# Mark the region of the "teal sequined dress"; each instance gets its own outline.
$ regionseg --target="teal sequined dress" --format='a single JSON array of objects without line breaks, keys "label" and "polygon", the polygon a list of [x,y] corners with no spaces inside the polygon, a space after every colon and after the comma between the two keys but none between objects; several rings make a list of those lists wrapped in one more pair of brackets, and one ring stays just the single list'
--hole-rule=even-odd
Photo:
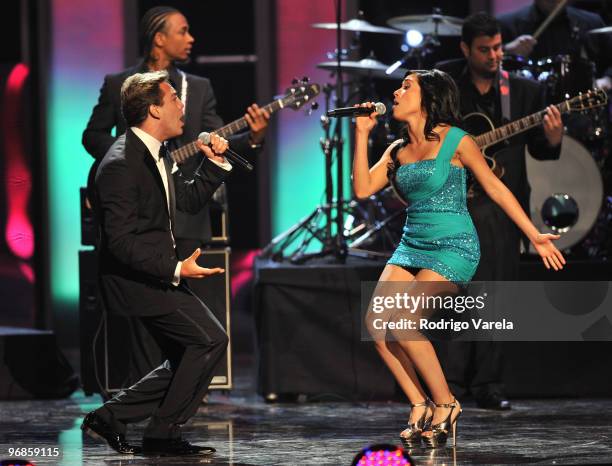
[{"label": "teal sequined dress", "polygon": [[409,205],[406,210],[407,216],[400,243],[388,263],[402,267],[433,270],[453,282],[468,282],[474,274],[480,258],[480,249],[477,234],[466,206],[466,170],[450,163],[460,141],[467,134],[459,128],[451,127],[447,133],[436,158],[400,165],[396,173],[396,186]]}]

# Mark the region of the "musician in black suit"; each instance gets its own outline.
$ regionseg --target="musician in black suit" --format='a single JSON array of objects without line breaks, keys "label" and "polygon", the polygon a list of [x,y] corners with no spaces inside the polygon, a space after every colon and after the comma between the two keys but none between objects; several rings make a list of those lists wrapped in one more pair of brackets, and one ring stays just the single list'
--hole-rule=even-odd
[{"label": "musician in black suit", "polygon": [[612,89],[612,58],[610,54],[612,47],[612,34],[587,34],[588,31],[606,26],[600,15],[581,9],[570,6],[564,6],[556,17],[536,40],[532,35],[557,6],[561,0],[535,0],[532,4],[499,16],[502,36],[505,43],[504,48],[506,53],[537,59],[548,57],[553,58],[558,55],[570,55],[576,57],[586,55],[597,64],[598,79],[595,86],[605,89]]},{"label": "musician in black suit", "polygon": [[[498,128],[506,118],[513,121],[545,108],[544,89],[538,83],[511,75],[504,79],[500,67],[503,55],[500,28],[496,19],[485,13],[477,13],[465,19],[463,26],[461,48],[466,60],[438,63],[436,67],[451,74],[457,83],[460,94],[460,112],[463,117],[474,112],[484,113]],[[449,384],[456,395],[470,390],[480,407],[490,409],[510,409],[510,404],[505,395],[502,380],[502,356],[499,342],[439,342],[437,349]],[[478,233],[481,250],[481,260],[472,280],[476,281],[499,280],[518,280],[521,236],[515,225],[497,205],[480,189],[475,187],[473,196],[468,199],[468,208]],[[529,212],[529,189],[524,151],[526,145],[534,157],[542,160],[559,158],[563,127],[559,110],[552,106],[547,108],[542,128],[537,128],[510,138],[495,158],[496,163],[504,169],[503,181],[516,197],[525,211]],[[508,95],[509,115],[504,115],[503,94]]]},{"label": "musician in black suit", "polygon": [[193,213],[201,209],[232,168],[221,154],[227,149],[227,141],[213,134],[211,148],[198,144],[205,156],[197,155],[201,163],[191,183],[180,176],[178,168],[169,158],[164,142],[181,134],[184,123],[183,105],[168,81],[166,71],[133,75],[124,82],[121,91],[122,111],[128,125],[127,132],[115,141],[100,163],[95,180],[96,208],[101,228],[100,261],[100,279],[102,296],[109,311],[119,311],[138,318],[151,333],[168,358],[162,365],[85,417],[81,428],[88,434],[105,439],[119,453],[137,453],[139,449],[129,444],[125,438],[127,424],[150,418],[144,432],[143,453],[160,454],[211,454],[215,449],[195,446],[181,438],[180,427],[195,414],[212,378],[214,369],[226,348],[228,338],[221,325],[207,307],[184,283],[185,278],[199,279],[224,271],[197,266],[198,248],[183,262],[178,259],[174,237],[176,209]]}]

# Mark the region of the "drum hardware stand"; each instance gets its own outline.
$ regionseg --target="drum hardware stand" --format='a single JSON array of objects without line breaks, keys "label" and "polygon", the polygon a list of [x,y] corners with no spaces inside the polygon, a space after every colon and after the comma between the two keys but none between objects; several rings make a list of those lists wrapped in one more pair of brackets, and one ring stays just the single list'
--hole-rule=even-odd
[{"label": "drum hardware stand", "polygon": [[[305,236],[292,254],[287,256],[292,263],[302,263],[312,258],[333,255],[335,262],[344,263],[348,252],[344,230],[344,213],[346,207],[343,195],[343,156],[342,119],[337,119],[332,133],[329,118],[323,114],[320,120],[326,135],[321,139],[321,147],[325,157],[325,204],[317,207],[314,211],[288,230],[275,238],[263,250],[260,256],[280,260],[285,257],[284,253],[301,234]],[[335,72],[336,81],[335,90],[336,99],[335,103],[337,107],[342,107],[344,103],[343,93],[344,87],[342,75],[341,18],[341,2],[337,1],[336,6],[336,54],[337,66]],[[305,251],[314,239],[318,240],[322,245],[322,250],[310,254]],[[331,97],[332,85],[327,85],[324,89],[326,100],[325,111],[329,110],[329,102]],[[332,169],[334,154],[336,163],[336,200],[334,201],[334,190],[332,174]],[[321,227],[319,224],[322,219],[324,223]],[[333,228],[335,223],[335,233]]]}]

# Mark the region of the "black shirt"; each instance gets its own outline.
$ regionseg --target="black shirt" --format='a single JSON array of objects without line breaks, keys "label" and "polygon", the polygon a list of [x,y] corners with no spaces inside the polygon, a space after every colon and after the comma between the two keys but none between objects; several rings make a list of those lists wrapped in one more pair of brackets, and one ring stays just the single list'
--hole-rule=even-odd
[{"label": "black shirt", "polygon": [[475,112],[483,113],[491,118],[496,127],[501,125],[502,121],[499,87],[499,78],[497,75],[493,80],[491,87],[487,93],[481,94],[472,81],[468,70],[466,66],[457,82],[460,95],[460,112],[462,116]]}]

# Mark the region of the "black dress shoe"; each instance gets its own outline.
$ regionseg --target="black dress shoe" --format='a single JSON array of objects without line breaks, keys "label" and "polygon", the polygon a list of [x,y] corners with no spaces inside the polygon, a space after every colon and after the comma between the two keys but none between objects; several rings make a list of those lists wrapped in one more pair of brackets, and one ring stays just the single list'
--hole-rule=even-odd
[{"label": "black dress shoe", "polygon": [[192,444],[185,440],[179,439],[167,439],[143,438],[143,454],[147,455],[166,456],[173,456],[196,455],[206,456],[211,455],[217,451],[214,448],[210,447],[197,446]]},{"label": "black dress shoe", "polygon": [[176,441],[180,443],[187,449],[190,449],[196,452],[196,454],[205,455],[211,455],[216,452],[216,449],[212,447],[206,446],[200,446],[192,444],[186,440],[180,440],[180,439]]},{"label": "black dress shoe", "polygon": [[97,439],[106,441],[110,447],[119,453],[124,454],[139,454],[142,450],[140,447],[131,445],[126,441],[124,434],[117,432],[95,412],[90,412],[84,419],[81,426],[81,430],[91,437]]},{"label": "black dress shoe", "polygon": [[504,396],[498,393],[489,393],[484,396],[476,397],[477,406],[483,409],[498,410],[511,410],[511,405],[508,399]]}]

